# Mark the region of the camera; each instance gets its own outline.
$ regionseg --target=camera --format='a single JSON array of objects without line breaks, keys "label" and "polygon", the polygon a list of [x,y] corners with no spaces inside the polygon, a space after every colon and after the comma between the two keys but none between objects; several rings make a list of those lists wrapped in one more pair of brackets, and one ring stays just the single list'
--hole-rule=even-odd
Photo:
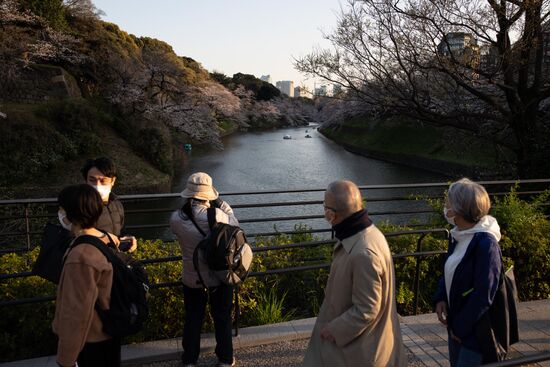
[{"label": "camera", "polygon": [[120,251],[126,252],[127,251],[132,247],[132,239],[123,239],[125,240],[120,240],[120,243],[118,247]]}]

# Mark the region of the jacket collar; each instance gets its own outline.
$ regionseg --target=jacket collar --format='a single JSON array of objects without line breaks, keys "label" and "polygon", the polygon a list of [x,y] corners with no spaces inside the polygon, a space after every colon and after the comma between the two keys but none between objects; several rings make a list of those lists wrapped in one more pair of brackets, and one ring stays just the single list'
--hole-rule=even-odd
[{"label": "jacket collar", "polygon": [[341,245],[348,254],[351,253],[352,250],[355,245],[364,235],[365,231],[368,231],[373,226],[370,226],[351,236],[337,242],[334,248],[335,250]]}]

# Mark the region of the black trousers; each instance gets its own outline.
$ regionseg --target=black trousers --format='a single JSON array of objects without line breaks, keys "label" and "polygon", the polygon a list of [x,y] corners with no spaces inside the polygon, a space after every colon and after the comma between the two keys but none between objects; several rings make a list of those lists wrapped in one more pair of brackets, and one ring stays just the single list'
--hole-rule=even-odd
[{"label": "black trousers", "polygon": [[96,367],[100,366],[105,367],[121,367],[121,342],[119,338],[113,338],[105,341],[92,343],[86,343],[78,356],[77,360],[79,367]]},{"label": "black trousers", "polygon": [[231,317],[233,302],[233,287],[227,285],[211,288],[207,291],[202,288],[190,288],[184,285],[184,294],[185,316],[182,344],[183,348],[182,360],[183,364],[196,364],[200,353],[200,335],[205,313],[207,300],[210,306],[211,315],[214,321],[216,345],[215,353],[220,362],[230,364],[233,360],[232,329],[232,321]]}]

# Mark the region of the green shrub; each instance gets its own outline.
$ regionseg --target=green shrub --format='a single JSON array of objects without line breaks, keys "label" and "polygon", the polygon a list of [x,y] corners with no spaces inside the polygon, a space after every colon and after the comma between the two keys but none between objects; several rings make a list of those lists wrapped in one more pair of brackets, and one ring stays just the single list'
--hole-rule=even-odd
[{"label": "green shrub", "polygon": [[491,213],[496,217],[501,228],[502,236],[500,243],[505,263],[510,266],[513,262],[520,300],[524,301],[528,300],[545,299],[550,298],[550,222],[541,208],[540,204],[546,201],[550,195],[549,191],[537,197],[531,202],[521,200],[514,189],[502,199],[496,199]]},{"label": "green shrub", "polygon": [[172,149],[171,145],[164,136],[162,132],[157,128],[144,128],[139,131],[137,141],[133,144],[138,151],[142,153],[142,155],[163,172],[168,173],[172,173]]},{"label": "green shrub", "polygon": [[54,28],[60,29],[66,27],[67,23],[65,17],[65,8],[63,4],[63,0],[20,0],[20,5],[23,10],[29,10],[35,14],[43,18]]},{"label": "green shrub", "polygon": [[22,182],[28,182],[38,178],[42,178],[53,168],[63,162],[72,160],[84,156],[92,156],[101,152],[102,142],[101,134],[104,124],[109,124],[112,119],[93,103],[85,100],[76,101],[57,101],[25,106],[19,109],[9,110],[8,120],[0,125],[0,155],[5,158],[0,160],[0,185],[7,186]]},{"label": "green shrub", "polygon": [[286,291],[279,297],[276,292],[276,284],[267,291],[263,290],[258,292],[257,301],[258,302],[257,306],[251,309],[251,317],[258,322],[259,325],[278,323],[290,320],[294,314],[294,310],[284,313],[284,303],[287,293]]},{"label": "green shrub", "polygon": [[[403,315],[409,315],[414,313],[413,305],[414,293],[414,279],[416,268],[417,258],[411,257],[399,258],[394,260],[396,283],[396,296],[398,308],[398,312]],[[439,279],[442,275],[441,256],[430,256],[421,259],[420,266],[418,304],[418,309],[419,313],[432,311],[432,298]],[[417,251],[417,243],[421,235],[404,235],[406,236],[386,237],[392,254],[412,253]],[[422,240],[422,244],[421,251],[447,250],[447,241],[440,235],[426,235]],[[383,233],[403,231],[412,231],[414,228],[393,225],[387,222],[376,224]]]},{"label": "green shrub", "polygon": [[43,124],[38,121],[25,121],[16,118],[0,125],[0,154],[3,158],[0,162],[0,186],[10,186],[27,181],[42,174],[50,169],[58,162],[76,157],[77,147],[65,136],[47,124]]},{"label": "green shrub", "polygon": [[[55,310],[54,302],[43,302],[39,303],[16,306],[2,306],[2,316],[0,320],[0,362],[16,359],[33,357],[41,355],[50,354],[55,351],[57,340],[51,329],[51,324]],[[53,283],[34,277],[18,278],[2,281],[0,285],[0,293],[2,301],[48,296],[54,295],[56,287]],[[37,248],[32,251],[21,255],[15,254],[3,255],[0,259],[0,273],[5,274],[29,271],[31,266],[37,258],[39,250]]]},{"label": "green shrub", "polygon": [[[264,293],[266,289],[276,288],[279,299],[285,295],[285,307],[289,310],[294,310],[296,317],[310,317],[316,315],[324,295],[324,289],[328,275],[328,269],[320,269],[265,276],[256,280],[255,288],[248,291],[247,296],[257,299]],[[300,248],[283,251],[272,250],[264,252],[258,252],[255,256],[254,271],[264,271],[268,269],[280,269],[308,265],[329,264],[332,251],[332,245],[325,245],[320,247]],[[304,225],[296,225],[294,229],[299,233],[290,235],[282,234],[270,237],[257,237],[255,243],[256,247],[268,247],[316,240]],[[244,284],[249,287],[248,280]]]},{"label": "green shrub", "polygon": [[[3,306],[0,321],[0,362],[17,359],[31,358],[43,355],[55,354],[57,343],[57,339],[50,329],[55,310],[55,303],[50,301],[18,306]],[[125,342],[133,342],[157,339],[170,338],[180,336],[183,329],[183,297],[181,287],[152,289],[149,296],[150,316],[142,332],[129,338]],[[52,283],[35,276],[5,280],[0,283],[0,300],[5,301],[55,295],[56,286]],[[8,254],[0,257],[0,273],[7,274],[29,271],[37,257],[40,249],[36,248],[25,254]],[[179,246],[175,243],[164,243],[160,241],[139,241],[139,249],[136,253],[136,258],[157,258],[171,256],[176,256],[180,254]],[[181,280],[181,261],[146,265],[151,283],[157,283]]]}]

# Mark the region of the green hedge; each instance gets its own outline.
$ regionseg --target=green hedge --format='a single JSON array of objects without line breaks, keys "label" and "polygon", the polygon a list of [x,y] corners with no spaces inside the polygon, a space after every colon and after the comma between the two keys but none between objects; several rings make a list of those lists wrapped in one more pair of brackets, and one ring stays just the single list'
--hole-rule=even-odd
[{"label": "green hedge", "polygon": [[[287,319],[293,313],[300,317],[313,315],[317,310],[326,278],[326,270],[303,273],[294,273],[278,277],[272,276],[260,279],[253,277],[246,280],[240,289],[241,326],[257,325],[266,322],[279,322]],[[54,302],[42,302],[20,306],[4,306],[0,320],[0,362],[55,354],[57,339],[50,329],[56,307]],[[142,332],[125,340],[125,342],[137,342],[177,337],[181,336],[183,328],[183,293],[181,287],[152,289],[149,296],[150,316]],[[55,295],[56,286],[52,283],[35,276],[5,280],[0,283],[0,299],[3,301]],[[263,253],[259,253],[255,256],[254,271],[286,267],[295,262],[296,253],[305,260],[300,263],[306,263],[306,258],[319,251],[311,250],[298,250],[292,257],[288,253],[271,251]],[[140,240],[138,250],[135,254],[136,259],[157,258],[181,255],[179,245],[175,242],[165,243],[161,241]],[[39,247],[25,254],[8,254],[0,257],[0,273],[7,274],[29,271],[38,255]],[[182,261],[148,264],[147,269],[152,284],[166,282],[178,281],[181,277]],[[311,240],[311,234],[299,234],[299,235],[260,239],[255,243],[259,246],[266,246]],[[213,321],[207,315],[204,331],[213,331]],[[309,291],[303,293],[303,287],[309,287]],[[255,312],[261,309],[265,311]]]}]

